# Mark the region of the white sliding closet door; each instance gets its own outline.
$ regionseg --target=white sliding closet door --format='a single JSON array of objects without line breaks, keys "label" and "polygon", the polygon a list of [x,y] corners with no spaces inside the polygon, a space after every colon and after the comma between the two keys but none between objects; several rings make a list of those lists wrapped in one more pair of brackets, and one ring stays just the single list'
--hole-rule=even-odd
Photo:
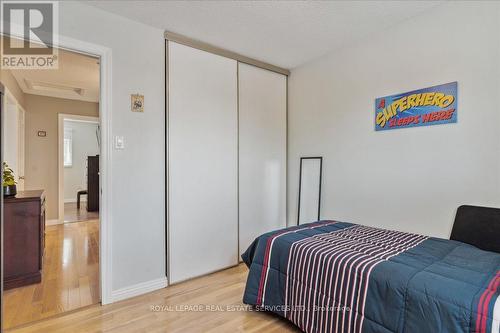
[{"label": "white sliding closet door", "polygon": [[169,282],[173,283],[212,272],[238,263],[237,196],[237,61],[175,43],[168,42],[168,102],[169,218],[169,263],[170,271]]},{"label": "white sliding closet door", "polygon": [[249,65],[239,63],[239,208],[239,242],[240,254],[244,252],[255,238],[263,233],[286,226],[286,83],[286,76]]}]

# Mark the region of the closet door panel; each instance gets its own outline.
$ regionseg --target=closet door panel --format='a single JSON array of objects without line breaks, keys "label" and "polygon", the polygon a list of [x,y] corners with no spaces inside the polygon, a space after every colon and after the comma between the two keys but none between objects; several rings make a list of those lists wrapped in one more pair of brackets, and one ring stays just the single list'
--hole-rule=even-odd
[{"label": "closet door panel", "polygon": [[226,58],[175,43],[169,41],[168,50],[168,92],[169,114],[168,118],[169,198],[169,262],[170,272],[169,281],[173,283],[212,272],[233,265],[237,264],[237,233],[237,107],[237,62]]},{"label": "closet door panel", "polygon": [[239,213],[239,242],[240,254],[244,252],[255,238],[263,233],[286,226],[286,76],[249,65],[239,63]]}]

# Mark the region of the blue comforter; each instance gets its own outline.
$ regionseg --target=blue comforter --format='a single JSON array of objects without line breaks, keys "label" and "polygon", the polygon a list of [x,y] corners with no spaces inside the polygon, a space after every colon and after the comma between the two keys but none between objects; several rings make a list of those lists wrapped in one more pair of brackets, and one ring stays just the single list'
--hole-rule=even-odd
[{"label": "blue comforter", "polygon": [[271,311],[288,319],[305,332],[388,332],[425,333],[438,332],[499,333],[500,311],[500,254],[484,251],[464,243],[413,234],[333,221],[320,221],[313,223],[284,229],[265,234],[256,239],[242,257],[250,268],[243,301],[264,310]]}]

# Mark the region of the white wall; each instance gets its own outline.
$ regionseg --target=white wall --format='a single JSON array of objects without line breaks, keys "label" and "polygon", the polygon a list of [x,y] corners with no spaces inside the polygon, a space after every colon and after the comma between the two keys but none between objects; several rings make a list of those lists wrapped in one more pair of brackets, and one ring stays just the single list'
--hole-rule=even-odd
[{"label": "white wall", "polygon": [[[96,135],[98,124],[87,122],[64,121],[64,130],[71,130],[72,136],[72,166],[68,167],[64,167],[64,202],[76,202],[78,191],[87,189],[87,157],[99,154],[99,148]],[[87,196],[82,196],[80,201],[86,201]]]},{"label": "white wall", "polygon": [[[164,44],[163,31],[130,20],[78,2],[68,1],[61,1],[59,11],[60,23],[59,27],[61,35],[83,41],[108,47],[112,53],[111,99],[112,103],[111,117],[112,121],[111,135],[125,136],[125,150],[111,150],[110,156],[112,168],[111,177],[112,194],[109,207],[112,211],[112,290],[116,291],[142,283],[159,280],[165,277],[165,154],[164,136],[165,132],[164,83]],[[131,93],[140,93],[145,95],[145,113],[130,112],[130,97]]]},{"label": "white wall", "polygon": [[[296,222],[299,157],[309,155],[324,155],[323,178],[322,217],[428,234],[443,237],[449,236],[457,206],[464,204],[500,206],[500,30],[500,7],[498,3],[450,2],[349,47],[292,70],[289,83],[289,224]],[[458,80],[458,123],[454,124],[375,132],[374,127],[374,98],[425,87]]]}]

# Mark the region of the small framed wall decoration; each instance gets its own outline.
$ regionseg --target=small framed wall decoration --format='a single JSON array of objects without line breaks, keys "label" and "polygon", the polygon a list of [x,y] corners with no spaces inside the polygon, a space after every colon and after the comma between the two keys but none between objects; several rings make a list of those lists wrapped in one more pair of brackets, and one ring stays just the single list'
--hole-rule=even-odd
[{"label": "small framed wall decoration", "polygon": [[131,97],[131,111],[134,112],[144,112],[144,95],[138,94],[132,94]]},{"label": "small framed wall decoration", "polygon": [[437,125],[457,122],[457,82],[449,83],[384,97],[377,98],[375,101],[375,130],[380,131],[412,127]]}]

